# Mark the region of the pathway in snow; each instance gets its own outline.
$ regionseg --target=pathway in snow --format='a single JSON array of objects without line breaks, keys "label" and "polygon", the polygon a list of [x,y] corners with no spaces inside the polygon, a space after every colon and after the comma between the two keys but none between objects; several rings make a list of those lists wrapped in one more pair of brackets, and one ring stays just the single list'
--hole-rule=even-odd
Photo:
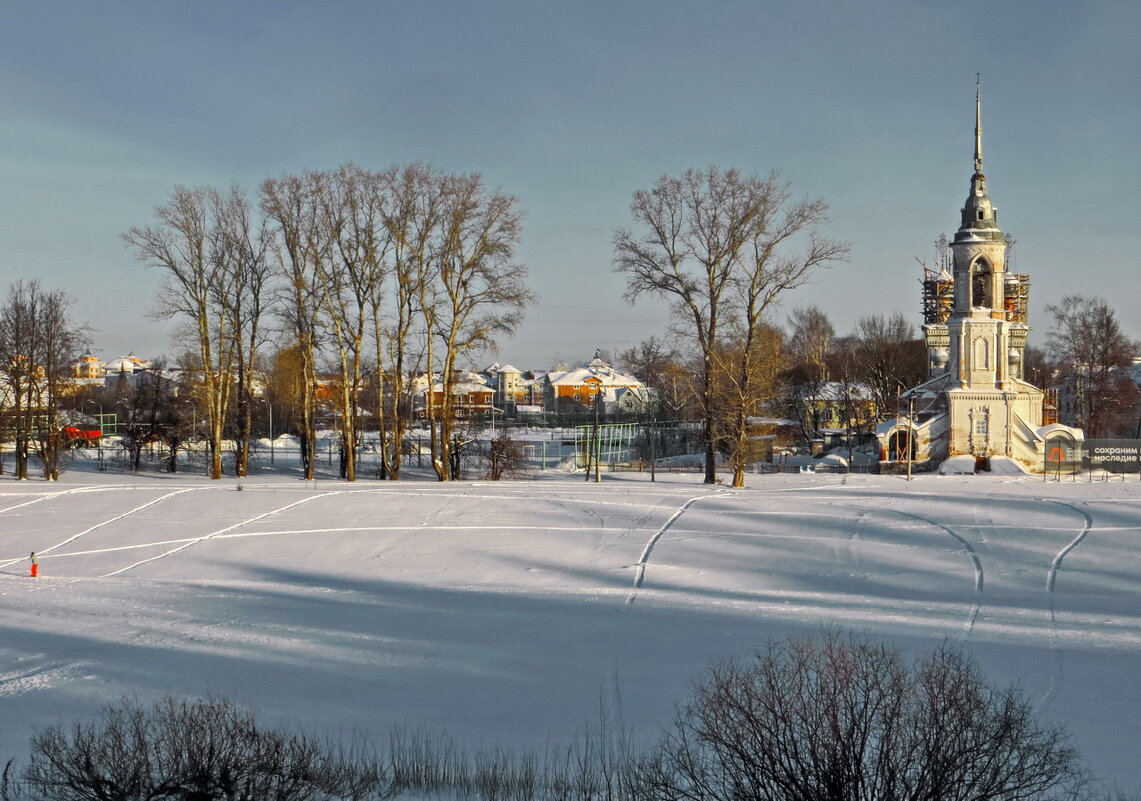
[{"label": "pathway in snow", "polygon": [[662,527],[657,530],[647,543],[636,565],[636,575],[633,589],[625,601],[625,606],[631,606],[634,602],[644,580],[646,564],[657,542],[662,536],[680,517],[691,505],[700,500],[726,495],[726,490],[710,494],[705,494],[688,499],[675,511]]},{"label": "pathway in snow", "polygon": [[321,498],[344,493],[338,491],[332,491],[309,496],[298,500],[281,507],[268,511],[197,538],[192,539],[180,545],[161,554],[141,560],[105,574],[100,577],[109,577],[118,575],[145,564],[176,554],[196,544],[212,539],[241,527],[258,521],[270,516],[311,501]]},{"label": "pathway in snow", "polygon": [[1039,714],[1046,710],[1053,700],[1063,679],[1063,669],[1061,653],[1058,642],[1058,635],[1055,611],[1054,589],[1057,574],[1065,557],[1081,543],[1093,526],[1092,517],[1084,510],[1073,504],[1048,499],[1053,503],[1075,511],[1084,518],[1083,526],[1075,538],[1055,555],[1047,574],[1046,589],[1048,593],[1051,631],[1050,645],[1054,660],[1054,669],[1050,686],[1040,702],[1037,710]]},{"label": "pathway in snow", "polygon": [[910,518],[927,524],[944,531],[961,544],[968,555],[973,565],[975,577],[975,601],[965,624],[965,637],[969,637],[973,629],[981,608],[981,595],[984,585],[984,572],[980,559],[969,541],[944,524],[909,512],[886,508],[872,511],[880,511]]}]

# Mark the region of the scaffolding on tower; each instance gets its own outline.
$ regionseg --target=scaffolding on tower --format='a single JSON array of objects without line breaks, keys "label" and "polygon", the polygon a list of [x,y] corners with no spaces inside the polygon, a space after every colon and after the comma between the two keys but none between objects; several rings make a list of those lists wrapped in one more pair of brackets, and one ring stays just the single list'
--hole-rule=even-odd
[{"label": "scaffolding on tower", "polygon": [[1030,278],[1029,274],[1012,274],[1008,273],[1005,278],[1004,295],[1004,301],[1007,321],[1028,325],[1028,315]]},{"label": "scaffolding on tower", "polygon": [[925,262],[919,261],[924,274],[921,279],[922,291],[922,307],[924,325],[944,324],[949,318],[953,309],[954,299],[954,283],[951,271],[952,262],[947,238],[945,234],[936,239],[936,267],[930,267]]}]

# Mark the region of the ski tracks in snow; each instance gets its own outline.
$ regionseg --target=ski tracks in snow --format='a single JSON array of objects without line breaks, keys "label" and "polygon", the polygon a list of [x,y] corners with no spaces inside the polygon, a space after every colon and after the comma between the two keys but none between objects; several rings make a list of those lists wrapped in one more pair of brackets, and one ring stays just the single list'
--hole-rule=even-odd
[{"label": "ski tracks in snow", "polygon": [[644,581],[646,565],[655,546],[660,539],[676,522],[686,510],[695,503],[700,500],[723,496],[728,493],[722,491],[717,493],[699,495],[686,500],[652,536],[646,545],[636,565],[636,574],[633,588],[624,603],[627,607],[633,604]]},{"label": "ski tracks in snow", "polygon": [[1050,686],[1039,703],[1037,711],[1040,714],[1046,710],[1056,695],[1063,679],[1063,668],[1056,620],[1054,591],[1057,574],[1065,557],[1083,541],[1093,526],[1092,517],[1084,510],[1072,504],[1050,499],[1051,502],[1076,512],[1082,516],[1084,520],[1081,529],[1074,539],[1056,554],[1047,573],[1046,588],[1049,600],[1049,610],[1051,633],[1051,649],[1054,661],[1054,667]]},{"label": "ski tracks in snow", "polygon": [[967,618],[964,637],[969,637],[973,630],[981,607],[985,576],[981,562],[974,548],[970,542],[947,525],[919,515],[894,509],[882,509],[881,511],[913,519],[944,531],[959,543],[970,559],[974,570],[974,578],[975,600]]},{"label": "ski tracks in snow", "polygon": [[305,497],[275,509],[270,510],[245,520],[230,525],[200,537],[191,539],[176,547],[155,556],[144,559],[102,575],[103,578],[116,576],[138,567],[178,553],[196,544],[207,541],[246,525],[250,524],[308,502],[321,498],[342,494],[342,491],[331,491]]}]

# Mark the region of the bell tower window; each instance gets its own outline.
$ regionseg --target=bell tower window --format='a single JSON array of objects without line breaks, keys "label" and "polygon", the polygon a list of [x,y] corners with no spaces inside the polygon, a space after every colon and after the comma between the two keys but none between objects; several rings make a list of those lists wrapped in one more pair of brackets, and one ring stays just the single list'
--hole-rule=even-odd
[{"label": "bell tower window", "polygon": [[988,307],[992,304],[989,292],[991,272],[990,267],[984,260],[980,259],[972,268],[971,292],[971,307]]}]

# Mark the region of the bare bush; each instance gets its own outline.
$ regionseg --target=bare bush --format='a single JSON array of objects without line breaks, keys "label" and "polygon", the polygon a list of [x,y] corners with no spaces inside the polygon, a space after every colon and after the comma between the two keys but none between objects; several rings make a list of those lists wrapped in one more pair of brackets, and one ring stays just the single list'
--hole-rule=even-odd
[{"label": "bare bush", "polygon": [[28,793],[44,801],[136,801],[166,799],[181,801],[322,801],[326,799],[363,799],[376,790],[383,778],[375,760],[326,747],[311,738],[263,728],[252,714],[227,701],[213,700],[190,702],[166,697],[148,706],[129,699],[103,709],[94,723],[51,727],[33,734],[31,759],[23,777]]},{"label": "bare bush", "polygon": [[524,443],[513,438],[508,428],[504,427],[497,436],[489,441],[488,476],[491,480],[498,481],[504,477],[517,478],[527,475],[531,468],[524,449]]},{"label": "bare bush", "polygon": [[896,649],[829,634],[820,641],[792,640],[771,646],[746,664],[726,663],[713,668],[656,747],[635,769],[636,796],[649,799],[812,801],[819,799],[867,800],[1008,801],[1062,797],[1081,788],[1087,780],[1063,730],[1037,723],[1025,698],[1016,688],[997,689],[986,684],[973,660],[947,646],[909,664]]}]

